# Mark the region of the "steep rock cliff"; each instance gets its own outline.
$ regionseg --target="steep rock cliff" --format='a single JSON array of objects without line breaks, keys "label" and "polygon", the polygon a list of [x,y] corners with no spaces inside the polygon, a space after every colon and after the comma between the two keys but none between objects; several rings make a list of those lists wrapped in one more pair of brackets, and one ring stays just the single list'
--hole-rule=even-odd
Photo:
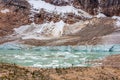
[{"label": "steep rock cliff", "polygon": [[71,5],[71,4],[77,8],[79,8],[83,9],[93,15],[100,13],[99,12],[103,13],[107,16],[111,16],[115,15],[120,16],[120,0],[68,0],[70,1],[66,0],[45,0],[45,1],[55,5],[60,6]]},{"label": "steep rock cliff", "polygon": [[29,15],[30,6],[27,1],[23,0],[0,0],[0,36],[1,36],[12,33],[13,32],[13,28],[18,27],[22,25],[27,24],[29,23],[29,19],[28,15]]},{"label": "steep rock cliff", "polygon": [[78,0],[80,4],[81,5],[77,5],[82,7],[80,8],[82,8],[86,11],[92,14],[96,14],[100,12],[105,14],[107,16],[111,16],[115,15],[120,16],[120,0]]}]

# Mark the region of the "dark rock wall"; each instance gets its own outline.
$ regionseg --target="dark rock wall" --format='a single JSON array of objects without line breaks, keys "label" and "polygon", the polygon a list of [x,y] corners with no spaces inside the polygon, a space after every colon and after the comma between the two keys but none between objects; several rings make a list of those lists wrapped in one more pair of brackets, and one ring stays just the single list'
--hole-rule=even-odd
[{"label": "dark rock wall", "polygon": [[74,7],[82,9],[93,15],[95,15],[99,13],[99,12],[103,13],[107,16],[111,16],[115,15],[120,16],[120,0],[44,0],[47,2],[54,5],[60,6],[64,6],[68,5],[73,4]]},{"label": "dark rock wall", "polygon": [[29,3],[25,0],[0,0],[0,3],[3,4],[7,5],[8,6],[15,6],[21,8],[29,8],[30,7]]},{"label": "dark rock wall", "polygon": [[93,15],[98,13],[101,12],[105,14],[107,16],[111,16],[115,15],[120,16],[120,0],[78,0],[79,3],[82,9],[83,9],[91,14],[93,14]]},{"label": "dark rock wall", "polygon": [[69,3],[73,3],[74,0],[43,0],[51,4],[53,4],[59,6],[65,6],[71,4]]},{"label": "dark rock wall", "polygon": [[6,9],[7,9],[11,10],[7,13],[2,13],[0,12],[0,36],[5,36],[3,35],[11,34],[13,32],[13,28],[18,27],[22,25],[29,24],[30,23],[29,18],[30,11],[29,13],[30,9],[30,7],[29,3],[25,0],[0,0],[0,11]]},{"label": "dark rock wall", "polygon": [[99,3],[99,7],[101,7],[101,13],[102,11],[105,15],[110,16],[116,15],[120,16],[120,0],[101,0],[100,5]]}]

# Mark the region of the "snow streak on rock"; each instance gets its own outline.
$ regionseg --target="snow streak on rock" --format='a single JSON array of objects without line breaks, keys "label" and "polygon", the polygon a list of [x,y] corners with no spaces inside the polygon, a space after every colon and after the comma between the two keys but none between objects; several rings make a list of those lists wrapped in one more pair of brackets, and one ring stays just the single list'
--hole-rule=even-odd
[{"label": "snow streak on rock", "polygon": [[104,14],[100,13],[99,14],[95,16],[98,18],[102,18],[106,17]]},{"label": "snow streak on rock", "polygon": [[49,23],[39,24],[40,25],[32,23],[31,25],[27,25],[19,27],[20,28],[15,28],[14,31],[15,29],[15,34],[21,35],[22,39],[27,39],[32,38],[39,39],[43,39],[49,36],[50,37],[58,37],[62,36],[63,32],[63,27],[64,29],[65,23],[62,21],[56,23],[52,22]]},{"label": "snow streak on rock", "polygon": [[5,9],[0,11],[2,13],[7,13],[11,11],[9,9]]},{"label": "snow streak on rock", "polygon": [[35,12],[40,12],[41,9],[43,9],[47,12],[59,14],[63,15],[62,14],[64,15],[66,13],[72,13],[76,15],[82,16],[85,17],[89,18],[93,17],[86,12],[80,9],[76,9],[76,8],[72,6],[67,6],[69,5],[65,6],[57,6],[44,2],[46,1],[36,0],[28,0],[28,1],[31,5],[32,7],[33,5],[33,9],[37,11]]},{"label": "snow streak on rock", "polygon": [[120,27],[120,16],[113,16],[112,18],[117,20],[116,23],[117,26]]}]

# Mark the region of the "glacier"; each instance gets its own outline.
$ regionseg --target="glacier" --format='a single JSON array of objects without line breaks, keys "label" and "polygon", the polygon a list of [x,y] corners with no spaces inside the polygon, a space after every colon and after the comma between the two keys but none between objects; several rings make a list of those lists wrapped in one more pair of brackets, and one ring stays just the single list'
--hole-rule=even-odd
[{"label": "glacier", "polygon": [[118,44],[104,45],[86,45],[72,46],[35,46],[22,44],[18,43],[13,43],[10,42],[6,43],[0,45],[0,50],[27,50],[25,49],[36,51],[47,51],[45,50],[50,51],[66,51],[70,52],[74,51],[83,52],[120,52],[120,45]]},{"label": "glacier", "polygon": [[45,68],[55,68],[72,67],[70,66],[75,67],[82,66],[80,67],[93,66],[97,66],[101,64],[100,62],[96,62],[92,63],[92,61],[101,60],[109,55],[116,54],[120,54],[120,45],[108,46],[102,45],[92,46],[88,45],[90,46],[41,46],[35,47],[37,46],[29,46],[29,47],[25,45],[6,43],[8,44],[4,44],[0,45],[0,61],[10,63],[15,63],[19,65],[26,66],[34,67]]}]

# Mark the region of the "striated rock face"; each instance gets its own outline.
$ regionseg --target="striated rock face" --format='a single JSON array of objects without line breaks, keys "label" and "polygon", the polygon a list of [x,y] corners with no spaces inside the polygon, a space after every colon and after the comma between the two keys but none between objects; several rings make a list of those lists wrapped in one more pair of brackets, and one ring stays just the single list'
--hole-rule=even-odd
[{"label": "striated rock face", "polygon": [[78,21],[82,19],[82,17],[77,15],[76,15],[72,13],[68,13],[64,14],[64,16],[59,15],[61,14],[51,13],[47,12],[43,10],[42,9],[39,13],[35,14],[34,18],[34,22],[38,24],[48,22],[52,22],[50,21],[56,22],[60,22],[58,21],[62,20],[66,23],[71,24],[78,22],[80,22]]},{"label": "striated rock face", "polygon": [[83,9],[89,13],[93,15],[100,13],[99,12],[103,13],[107,16],[111,16],[115,15],[120,16],[120,0],[68,0],[70,1],[66,0],[44,0],[47,2],[51,4],[53,4],[59,6],[64,6],[73,4],[74,7],[78,8]]},{"label": "striated rock face", "polygon": [[75,0],[45,0],[46,2],[59,6],[64,6],[68,5],[74,1]]},{"label": "striated rock face", "polygon": [[7,6],[16,6],[20,8],[28,8],[28,4],[29,5],[26,0],[2,0],[0,1],[3,5],[4,4]]},{"label": "striated rock face", "polygon": [[101,13],[102,11],[105,15],[110,16],[116,15],[120,16],[120,0],[101,0],[100,4],[99,5],[101,8]]},{"label": "striated rock face", "polygon": [[98,5],[98,0],[77,0],[79,4],[78,6],[82,6],[80,7],[91,14],[96,14],[97,10],[99,3]]},{"label": "striated rock face", "polygon": [[22,25],[27,24],[30,22],[29,19],[28,15],[29,15],[30,6],[27,1],[23,0],[0,0],[0,36],[5,36],[3,35],[11,34],[13,32],[13,28],[18,27]]},{"label": "striated rock face", "polygon": [[116,15],[120,16],[120,0],[78,0],[80,4],[80,5],[77,6],[83,6],[80,8],[82,8],[88,12],[92,14],[98,14],[96,13],[101,12],[108,16],[111,16]]}]

